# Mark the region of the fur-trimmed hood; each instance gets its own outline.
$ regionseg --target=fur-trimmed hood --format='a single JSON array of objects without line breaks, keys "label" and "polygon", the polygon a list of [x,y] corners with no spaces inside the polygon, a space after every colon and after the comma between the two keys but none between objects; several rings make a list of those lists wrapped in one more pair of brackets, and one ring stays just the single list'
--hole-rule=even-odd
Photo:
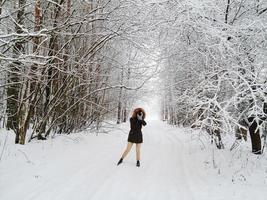
[{"label": "fur-trimmed hood", "polygon": [[135,108],[132,115],[132,118],[136,118],[137,117],[137,113],[142,112],[143,114],[143,119],[145,119],[146,115],[146,113],[144,109],[142,108]]}]

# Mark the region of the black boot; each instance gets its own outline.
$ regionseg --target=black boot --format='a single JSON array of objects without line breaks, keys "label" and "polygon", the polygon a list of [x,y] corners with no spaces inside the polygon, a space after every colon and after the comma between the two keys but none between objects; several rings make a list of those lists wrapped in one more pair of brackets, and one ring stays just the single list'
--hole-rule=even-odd
[{"label": "black boot", "polygon": [[138,167],[140,167],[140,161],[138,159],[136,165]]},{"label": "black boot", "polygon": [[119,162],[116,164],[118,165],[122,163],[123,162],[123,158],[120,158]]}]

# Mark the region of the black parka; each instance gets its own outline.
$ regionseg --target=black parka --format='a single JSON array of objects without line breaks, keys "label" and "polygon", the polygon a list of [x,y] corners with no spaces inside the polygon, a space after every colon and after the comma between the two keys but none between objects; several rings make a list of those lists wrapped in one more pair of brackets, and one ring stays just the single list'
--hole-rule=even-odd
[{"label": "black parka", "polygon": [[131,127],[128,138],[128,142],[135,143],[142,143],[143,141],[142,132],[141,129],[143,128],[141,127],[146,125],[146,122],[143,120],[139,120],[136,118],[132,118],[131,116],[130,121],[130,127]]}]

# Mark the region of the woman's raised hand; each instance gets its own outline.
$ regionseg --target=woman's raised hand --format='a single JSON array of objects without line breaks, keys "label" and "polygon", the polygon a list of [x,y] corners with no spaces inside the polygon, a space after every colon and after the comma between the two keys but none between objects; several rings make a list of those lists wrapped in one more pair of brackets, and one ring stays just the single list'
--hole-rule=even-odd
[{"label": "woman's raised hand", "polygon": [[139,120],[143,120],[143,113],[141,112],[137,114],[137,119]]}]

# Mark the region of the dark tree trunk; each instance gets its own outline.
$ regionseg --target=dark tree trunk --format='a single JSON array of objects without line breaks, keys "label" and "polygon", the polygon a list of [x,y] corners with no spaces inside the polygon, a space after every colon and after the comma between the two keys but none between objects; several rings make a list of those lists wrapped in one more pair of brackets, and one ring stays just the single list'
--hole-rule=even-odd
[{"label": "dark tree trunk", "polygon": [[122,88],[120,88],[119,97],[118,107],[117,114],[117,124],[120,124],[121,120],[121,116],[122,104],[121,100]]},{"label": "dark tree trunk", "polygon": [[[120,124],[121,123],[122,113],[122,97],[123,97],[122,95],[123,91],[123,87],[121,87],[119,91],[118,105],[117,116],[117,124]],[[124,68],[122,68],[121,71],[120,79],[120,83],[121,85],[123,84],[124,74]]]},{"label": "dark tree trunk", "polygon": [[227,4],[225,14],[225,23],[228,24],[229,11],[230,7],[230,2],[231,4],[230,0],[227,0]]},{"label": "dark tree trunk", "polygon": [[[15,143],[19,143],[20,134],[19,127],[19,117],[18,113],[19,109],[19,105],[20,77],[20,73],[22,65],[19,61],[16,61],[11,64],[10,64],[9,68],[8,81],[9,85],[7,88],[7,116],[8,114],[7,122],[7,126],[6,124],[7,129],[12,129],[16,133],[15,142]],[[18,3],[18,10],[16,22],[17,23],[15,27],[16,33],[20,34],[24,32],[20,27],[23,26],[24,22],[25,8],[24,8],[26,4],[26,0],[19,0]],[[13,47],[13,56],[14,58],[18,58],[23,51],[23,48],[24,40],[19,36]]]},{"label": "dark tree trunk", "polygon": [[221,134],[220,130],[219,129],[215,129],[213,133],[216,137],[216,142],[215,140],[216,144],[216,147],[219,149],[224,149],[224,145],[222,141]]},{"label": "dark tree trunk", "polygon": [[262,153],[261,148],[261,140],[259,130],[259,123],[261,122],[257,123],[254,117],[250,117],[249,120],[249,121],[253,123],[249,126],[249,131],[251,139],[252,147],[252,153],[256,154],[260,154]]},{"label": "dark tree trunk", "polygon": [[[57,46],[58,36],[56,33],[52,33],[49,43],[49,49],[48,56],[51,57],[49,64],[48,62],[47,79],[47,84],[45,88],[45,100],[43,108],[43,120],[40,125],[37,131],[38,131],[38,137],[36,138],[44,139],[42,135],[46,133],[46,128],[49,117],[46,117],[47,114],[49,109],[50,98],[52,93],[53,70],[53,64],[55,63],[55,59],[53,58],[51,58],[57,54]],[[54,14],[54,19],[53,26],[55,29],[58,25],[58,19],[60,14],[61,8],[62,3],[63,5],[64,0],[53,0],[54,3],[55,1]]]},{"label": "dark tree trunk", "polygon": [[0,0],[0,16],[2,13],[2,5],[3,7],[2,3],[3,5],[3,0]]},{"label": "dark tree trunk", "polygon": [[123,110],[123,122],[126,122],[127,120],[127,113],[126,104]]}]

